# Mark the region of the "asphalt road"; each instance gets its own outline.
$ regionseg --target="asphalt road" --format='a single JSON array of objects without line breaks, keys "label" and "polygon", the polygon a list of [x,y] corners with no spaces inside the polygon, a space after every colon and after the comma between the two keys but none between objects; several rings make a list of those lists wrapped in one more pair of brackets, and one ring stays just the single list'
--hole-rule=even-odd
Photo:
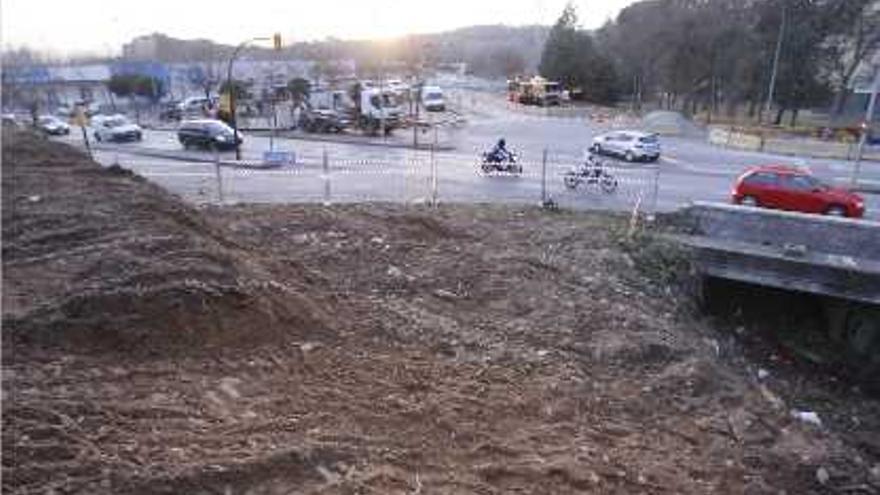
[{"label": "asphalt road", "polygon": [[[701,136],[662,138],[663,157],[657,164],[630,164],[608,158],[609,170],[619,179],[620,187],[615,194],[605,194],[595,189],[565,190],[560,176],[581,158],[593,135],[610,130],[610,125],[596,124],[585,118],[563,118],[535,115],[508,107],[499,97],[465,98],[469,105],[463,111],[468,123],[460,127],[443,127],[434,136],[432,131],[418,136],[423,143],[435,139],[447,152],[376,146],[383,143],[402,145],[412,142],[412,131],[402,130],[390,138],[361,139],[359,143],[320,142],[296,139],[274,139],[274,148],[296,152],[297,165],[265,171],[221,166],[220,175],[223,202],[398,201],[424,202],[435,196],[441,202],[493,202],[538,203],[542,196],[543,154],[547,151],[546,193],[564,207],[583,208],[633,209],[637,204],[643,209],[670,210],[694,200],[727,201],[734,179],[751,165],[774,163],[807,166],[819,177],[830,182],[848,181],[853,167],[852,162],[773,155],[724,149],[709,145]],[[116,162],[195,202],[211,202],[219,200],[217,171],[211,160],[232,160],[235,154],[183,150],[172,131],[146,130],[142,143],[101,144],[95,158],[106,165]],[[490,147],[500,137],[504,137],[510,147],[518,151],[525,170],[521,177],[486,176],[477,172],[478,153]],[[242,149],[242,159],[259,164],[263,152],[270,148],[270,138],[247,134]],[[880,185],[880,162],[863,162],[861,180]],[[880,219],[880,195],[865,194],[868,218]],[[81,136],[75,131],[64,140],[81,143]],[[144,154],[174,156],[169,159]],[[326,153],[328,170],[323,169]]]}]

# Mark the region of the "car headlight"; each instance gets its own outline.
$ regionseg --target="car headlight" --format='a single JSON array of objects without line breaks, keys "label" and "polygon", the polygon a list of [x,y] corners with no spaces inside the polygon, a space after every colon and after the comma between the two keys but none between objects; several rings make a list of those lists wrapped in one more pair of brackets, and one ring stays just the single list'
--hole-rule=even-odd
[{"label": "car headlight", "polygon": [[219,135],[214,138],[219,142],[226,142],[227,140],[227,138],[226,137],[222,135]]}]

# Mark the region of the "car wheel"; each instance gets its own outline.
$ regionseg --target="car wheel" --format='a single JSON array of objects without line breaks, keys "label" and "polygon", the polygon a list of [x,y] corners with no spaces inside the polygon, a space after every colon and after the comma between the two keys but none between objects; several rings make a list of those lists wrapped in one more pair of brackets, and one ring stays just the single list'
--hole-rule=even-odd
[{"label": "car wheel", "polygon": [[760,205],[756,198],[753,196],[748,196],[748,195],[741,198],[740,203],[741,205],[755,207],[759,207]]},{"label": "car wheel", "polygon": [[847,215],[846,210],[843,206],[837,205],[829,206],[825,213],[825,214],[829,216],[846,217]]},{"label": "car wheel", "polygon": [[635,160],[635,156],[633,152],[631,151],[627,151],[625,152],[624,157],[625,161],[630,162],[634,162]]},{"label": "car wheel", "polygon": [[602,150],[601,146],[597,143],[594,143],[591,148],[591,152],[592,151],[597,154],[602,154]]},{"label": "car wheel", "polygon": [[185,150],[189,150],[191,148],[191,144],[189,140],[187,139],[180,139],[181,143]]},{"label": "car wheel", "polygon": [[94,137],[96,141],[101,142],[102,140],[102,139],[99,133],[95,132],[97,133],[94,133]]}]

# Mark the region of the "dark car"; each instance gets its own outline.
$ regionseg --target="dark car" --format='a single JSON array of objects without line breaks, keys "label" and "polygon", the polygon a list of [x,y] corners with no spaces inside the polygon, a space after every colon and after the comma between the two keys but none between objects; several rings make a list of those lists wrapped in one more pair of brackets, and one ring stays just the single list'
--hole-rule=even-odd
[{"label": "dark car", "polygon": [[865,211],[863,198],[845,189],[829,186],[802,169],[786,166],[771,165],[751,168],[739,177],[732,192],[733,203],[751,206],[756,206],[808,213],[814,213],[858,218],[863,216]]},{"label": "dark car", "polygon": [[163,121],[179,121],[183,118],[182,112],[179,106],[179,102],[173,101],[163,104],[161,108],[160,107],[159,119]]},{"label": "dark car", "polygon": [[305,109],[300,115],[299,127],[309,132],[316,132],[327,133],[332,132],[339,133],[344,131],[350,124],[349,118],[337,111],[329,109]]},{"label": "dark car", "polygon": [[178,130],[178,139],[183,146],[188,149],[194,147],[209,149],[233,149],[237,143],[239,144],[243,142],[241,133],[236,134],[231,127],[222,121],[204,119],[206,120],[196,120],[186,121],[181,124]]}]

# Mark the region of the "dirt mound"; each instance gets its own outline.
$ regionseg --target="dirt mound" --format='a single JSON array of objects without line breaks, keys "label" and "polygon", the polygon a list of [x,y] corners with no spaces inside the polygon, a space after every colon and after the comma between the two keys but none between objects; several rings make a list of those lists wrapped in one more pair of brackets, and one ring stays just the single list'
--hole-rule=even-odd
[{"label": "dirt mound", "polygon": [[202,219],[200,213],[154,185],[118,167],[103,169],[72,147],[51,143],[29,133],[4,134],[3,161],[3,201],[4,337],[29,342],[82,345],[101,348],[134,351],[183,349],[235,342],[250,342],[277,335],[316,332],[325,327],[319,306],[301,295],[308,289],[294,280],[279,280],[241,253],[240,249]]},{"label": "dirt mound", "polygon": [[[728,336],[690,313],[678,289],[686,261],[648,237],[627,238],[627,217],[487,206],[410,207],[397,205],[299,206],[246,205],[194,211],[122,171],[96,170],[78,156],[64,158],[84,166],[40,166],[40,159],[14,173],[25,192],[3,183],[21,211],[8,219],[5,307],[19,337],[27,324],[43,335],[70,335],[107,324],[110,335],[131,343],[130,335],[175,335],[203,324],[211,334],[257,336],[288,328],[296,338],[208,354],[158,355],[150,359],[19,344],[3,363],[3,493],[371,493],[394,494],[431,493],[876,493],[880,485],[880,457],[876,449],[877,402],[850,392],[851,402],[840,401],[841,385],[822,396],[823,409],[784,382],[780,368],[765,364],[761,375]],[[299,318],[323,320],[322,307],[338,331],[318,339]],[[818,412],[820,426],[792,417],[792,410]],[[105,318],[136,314],[124,327]],[[24,151],[15,142],[3,165]]]}]

